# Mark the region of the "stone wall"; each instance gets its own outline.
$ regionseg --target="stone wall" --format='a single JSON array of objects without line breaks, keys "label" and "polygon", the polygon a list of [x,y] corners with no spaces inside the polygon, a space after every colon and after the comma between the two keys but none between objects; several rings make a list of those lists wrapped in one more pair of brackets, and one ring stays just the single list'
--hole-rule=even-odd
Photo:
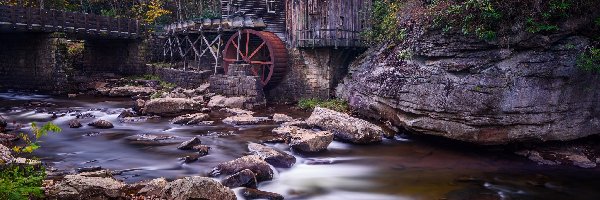
[{"label": "stone wall", "polygon": [[274,102],[293,102],[305,98],[309,98],[328,99],[334,96],[334,90],[336,86],[346,74],[349,63],[357,57],[361,50],[349,49],[316,48],[318,49],[290,49],[289,51],[291,60],[289,72],[281,83],[274,88],[266,92],[267,100]]},{"label": "stone wall", "polygon": [[64,59],[65,52],[64,43],[67,41],[55,34],[20,33],[18,34],[0,34],[0,88],[8,89],[53,91],[63,88],[67,86],[67,77]]},{"label": "stone wall", "polygon": [[176,69],[167,68],[156,66],[150,65],[146,65],[148,66],[143,67],[145,68],[137,73],[142,74],[148,74],[155,75],[161,78],[161,80],[171,83],[173,83],[180,87],[187,88],[196,88],[203,84],[207,83],[210,76],[214,74],[213,71],[208,70],[200,71],[187,70],[187,71]]},{"label": "stone wall", "polygon": [[252,107],[260,105],[264,105],[266,100],[262,85],[259,77],[255,76],[249,76],[248,68],[241,65],[230,65],[228,73],[225,75],[215,75],[210,77],[209,80],[210,85],[209,90],[210,92],[229,97],[244,97],[248,99],[244,104],[253,104],[251,105],[246,105],[243,107]]},{"label": "stone wall", "polygon": [[99,39],[93,40],[86,40],[83,58],[84,60],[82,72],[85,74],[108,73],[116,73],[122,75],[136,75],[145,70],[144,68],[146,63],[148,47],[146,41],[136,40]]}]

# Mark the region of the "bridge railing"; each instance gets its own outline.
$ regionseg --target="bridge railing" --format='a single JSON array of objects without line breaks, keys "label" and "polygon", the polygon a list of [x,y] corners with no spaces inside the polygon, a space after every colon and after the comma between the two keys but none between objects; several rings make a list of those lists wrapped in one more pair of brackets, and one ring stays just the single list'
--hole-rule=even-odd
[{"label": "bridge railing", "polygon": [[122,18],[114,18],[93,14],[71,12],[49,9],[29,8],[9,6],[0,6],[0,26],[10,29],[17,31],[30,31],[53,32],[81,33],[86,34],[92,34],[122,37],[139,37],[142,31],[138,20]]}]

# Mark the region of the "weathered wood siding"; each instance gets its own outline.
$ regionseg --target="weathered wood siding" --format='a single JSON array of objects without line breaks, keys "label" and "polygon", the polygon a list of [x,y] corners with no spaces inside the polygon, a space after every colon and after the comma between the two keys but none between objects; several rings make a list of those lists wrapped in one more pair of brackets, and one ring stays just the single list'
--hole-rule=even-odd
[{"label": "weathered wood siding", "polygon": [[[280,37],[284,42],[286,38],[286,9],[285,0],[222,0],[222,16],[225,18],[232,16],[250,16],[260,18],[262,18],[267,26],[266,30],[274,33]],[[268,12],[267,7],[267,2],[271,2],[274,6],[270,8],[272,12]]]},{"label": "weathered wood siding", "polygon": [[363,41],[361,38],[361,32],[369,26],[368,21],[372,0],[286,0],[287,10],[287,36],[292,46],[301,47],[359,47],[364,45]]}]

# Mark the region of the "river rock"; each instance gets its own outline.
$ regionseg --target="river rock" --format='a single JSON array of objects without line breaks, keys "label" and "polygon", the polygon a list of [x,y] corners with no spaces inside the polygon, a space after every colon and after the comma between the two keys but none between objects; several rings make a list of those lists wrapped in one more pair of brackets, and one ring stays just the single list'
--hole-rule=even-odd
[{"label": "river rock", "polygon": [[81,122],[79,120],[75,119],[71,120],[67,123],[69,123],[69,127],[72,128],[81,128],[82,126]]},{"label": "river rock", "polygon": [[334,135],[327,131],[317,131],[306,129],[297,128],[296,131],[292,133],[289,142],[290,147],[296,150],[304,152],[318,152],[326,150],[329,145],[334,139]]},{"label": "river rock", "polygon": [[277,123],[282,123],[294,121],[295,120],[291,117],[287,115],[283,114],[277,114],[277,113],[273,115],[273,121],[275,121]]},{"label": "river rock", "polygon": [[268,163],[276,167],[286,168],[290,168],[294,165],[296,161],[295,157],[286,153],[272,148],[267,146],[255,143],[249,143],[248,148],[251,153],[260,157]]},{"label": "river rock", "polygon": [[335,138],[342,141],[346,141],[358,144],[365,144],[381,142],[383,137],[383,130],[378,126],[364,120],[349,116],[348,114],[342,113],[325,108],[316,107],[310,117],[306,121],[309,125],[318,127],[324,130],[332,132],[335,136]]},{"label": "river rock", "polygon": [[268,121],[270,120],[266,117],[255,117],[251,115],[241,114],[243,115],[237,115],[228,117],[223,120],[224,123],[232,125],[254,125],[263,123]]},{"label": "river rock", "polygon": [[123,97],[142,96],[149,96],[153,94],[156,90],[150,87],[130,86],[124,86],[122,87],[117,87],[111,88],[108,94],[108,96],[115,97]]},{"label": "river rock", "polygon": [[153,99],[144,103],[144,112],[148,114],[152,114],[160,116],[177,116],[179,115],[193,113],[201,111],[202,107],[202,104],[197,102],[190,99],[180,98],[159,98],[157,99]]},{"label": "river rock", "polygon": [[284,198],[282,195],[275,193],[263,191],[251,188],[243,188],[240,192],[245,199],[257,199],[276,200],[283,200]]},{"label": "river rock", "polygon": [[159,178],[140,183],[137,183],[134,187],[138,188],[142,188],[138,190],[137,195],[140,196],[144,197],[144,199],[157,199],[161,198],[163,194],[162,192],[169,182],[166,179],[162,178]]},{"label": "river rock", "polygon": [[195,114],[190,114],[182,115],[173,119],[172,122],[174,124],[191,125],[195,124],[199,124],[203,122],[204,121],[209,119],[209,115],[207,114],[201,113],[197,113]]},{"label": "river rock", "polygon": [[197,145],[201,144],[201,140],[199,138],[195,137],[193,137],[193,138],[184,142],[180,144],[177,148],[181,150],[189,150],[193,147]]},{"label": "river rock", "polygon": [[[408,42],[404,40],[396,42],[393,46],[386,44],[372,49],[350,67],[350,74],[337,89],[337,96],[347,100],[353,109],[363,115],[393,122],[394,126],[403,127],[415,133],[440,136],[452,139],[487,145],[512,143],[526,141],[567,141],[600,133],[600,79],[598,75],[578,68],[576,64],[581,53],[590,43],[590,38],[568,32],[549,35],[531,34],[515,34],[502,39],[510,43],[488,42],[472,36],[459,33],[441,33],[441,31],[429,31],[422,34],[417,34]],[[410,52],[412,57],[399,62],[397,56],[391,56],[396,52]]]},{"label": "river rock", "polygon": [[212,148],[206,145],[196,145],[191,148],[196,151],[197,151],[200,156],[203,156],[208,155],[209,151]]},{"label": "river rock", "polygon": [[130,110],[125,110],[121,112],[118,116],[118,118],[122,119],[123,118],[134,117],[136,116],[135,113],[134,113]]},{"label": "river rock", "polygon": [[172,200],[189,200],[196,199],[219,200],[235,200],[237,199],[234,192],[230,189],[222,185],[217,181],[210,178],[204,177],[194,176],[192,177],[186,177],[182,179],[178,179],[172,182],[168,183],[162,192],[163,194],[162,198]]},{"label": "river rock", "polygon": [[114,127],[112,123],[108,121],[104,120],[100,120],[87,124],[90,126],[101,129],[109,129]]},{"label": "river rock", "polygon": [[230,114],[237,115],[254,115],[255,112],[242,109],[238,108],[223,108],[222,110]]},{"label": "river rock", "polygon": [[212,170],[210,174],[211,176],[226,175],[231,175],[241,171],[245,169],[249,169],[255,174],[258,181],[262,181],[271,180],[273,176],[273,172],[269,164],[261,159],[259,156],[249,155],[250,156],[245,156],[234,160],[222,163],[218,165]]},{"label": "river rock", "polygon": [[230,188],[243,187],[256,188],[257,186],[257,180],[255,175],[252,171],[248,169],[244,169],[244,170],[227,177],[223,179],[221,183],[225,186]]},{"label": "river rock", "polygon": [[77,174],[79,175],[66,175],[62,180],[47,187],[45,189],[46,198],[53,199],[126,199],[127,195],[124,191],[127,185],[111,177],[102,177],[86,176]]},{"label": "river rock", "polygon": [[18,140],[20,139],[16,136],[12,134],[10,134],[0,133],[0,144],[7,144],[14,141]]},{"label": "river rock", "polygon": [[9,163],[13,161],[14,157],[13,157],[10,149],[5,146],[1,144],[0,145],[0,167],[3,164]]},{"label": "river rock", "polygon": [[0,133],[5,131],[6,128],[8,124],[7,120],[1,116],[0,117]]},{"label": "river rock", "polygon": [[136,134],[138,135],[129,136],[125,138],[128,141],[132,144],[143,145],[159,145],[157,146],[165,145],[169,145],[181,143],[185,141],[185,140],[186,139],[175,136],[163,134]]},{"label": "river rock", "polygon": [[145,114],[145,109],[144,109],[146,101],[142,99],[138,99],[134,101],[133,110],[138,113]]}]

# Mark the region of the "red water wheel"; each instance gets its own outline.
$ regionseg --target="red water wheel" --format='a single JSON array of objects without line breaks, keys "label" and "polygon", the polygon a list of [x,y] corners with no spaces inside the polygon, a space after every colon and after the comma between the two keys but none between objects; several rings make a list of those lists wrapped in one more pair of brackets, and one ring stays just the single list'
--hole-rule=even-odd
[{"label": "red water wheel", "polygon": [[288,54],[284,43],[281,39],[271,32],[259,31],[249,29],[245,29],[234,34],[228,41],[224,50],[224,61],[223,66],[226,73],[229,65],[233,63],[243,63],[250,64],[251,68],[250,70],[255,76],[259,76],[264,87],[267,89],[271,88],[283,80],[288,68]]}]

